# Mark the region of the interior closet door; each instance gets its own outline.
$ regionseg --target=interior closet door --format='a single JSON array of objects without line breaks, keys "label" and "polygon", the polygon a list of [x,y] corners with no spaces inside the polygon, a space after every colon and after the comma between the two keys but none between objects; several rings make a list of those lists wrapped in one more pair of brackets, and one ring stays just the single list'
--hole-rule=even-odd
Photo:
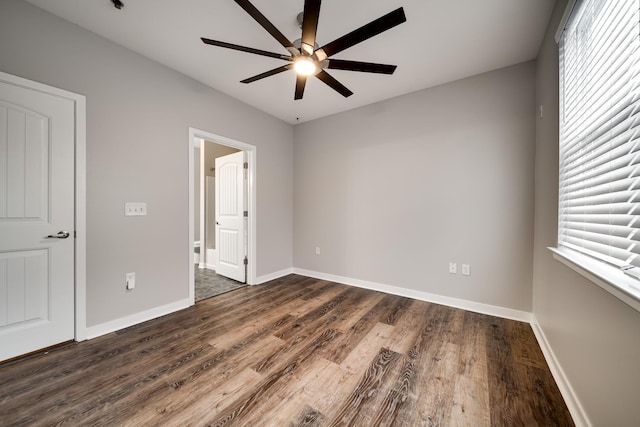
[{"label": "interior closet door", "polygon": [[218,256],[216,273],[241,282],[246,282],[246,243],[247,217],[245,216],[246,208],[245,154],[241,151],[225,156],[215,158],[215,188],[216,245]]}]

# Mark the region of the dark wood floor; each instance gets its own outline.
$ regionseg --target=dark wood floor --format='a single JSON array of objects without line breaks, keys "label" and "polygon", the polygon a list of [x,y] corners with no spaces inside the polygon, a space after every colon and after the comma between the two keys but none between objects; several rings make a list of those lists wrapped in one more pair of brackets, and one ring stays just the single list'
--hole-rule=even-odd
[{"label": "dark wood floor", "polygon": [[0,425],[144,425],[181,426],[192,425],[293,426],[572,426],[572,421],[529,325],[443,306],[293,275],[263,285],[247,287],[207,300],[188,309],[125,330],[63,348],[0,368]]}]

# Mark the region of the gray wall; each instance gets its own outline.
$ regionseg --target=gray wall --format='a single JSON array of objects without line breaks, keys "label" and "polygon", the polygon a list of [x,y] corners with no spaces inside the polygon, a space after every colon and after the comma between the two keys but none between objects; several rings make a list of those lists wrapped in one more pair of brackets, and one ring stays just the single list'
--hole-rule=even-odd
[{"label": "gray wall", "polygon": [[[0,4],[0,70],[84,95],[87,100],[87,324],[91,326],[188,298],[188,229],[188,127],[193,127],[257,146],[257,276],[289,268],[292,264],[292,154],[293,134],[291,126],[268,115],[22,1],[2,0]],[[148,217],[124,217],[125,201],[148,203]],[[126,272],[137,272],[136,290],[125,293],[124,280]]]},{"label": "gray wall", "polygon": [[558,127],[558,49],[553,37],[566,2],[559,0],[537,60],[537,103],[544,106],[544,118],[537,121],[536,134],[535,249],[534,254],[533,311],[559,362],[594,426],[636,426],[640,419],[640,407],[637,402],[640,388],[640,370],[637,365],[640,358],[640,313],[554,259],[547,247],[557,245]]},{"label": "gray wall", "polygon": [[[535,110],[535,64],[530,62],[403,96],[334,116],[294,126],[294,267],[526,311],[531,311]],[[458,262],[458,275],[448,275],[448,261]],[[461,263],[471,264],[471,277],[460,275]],[[321,255],[315,255],[315,247],[321,247]]]}]

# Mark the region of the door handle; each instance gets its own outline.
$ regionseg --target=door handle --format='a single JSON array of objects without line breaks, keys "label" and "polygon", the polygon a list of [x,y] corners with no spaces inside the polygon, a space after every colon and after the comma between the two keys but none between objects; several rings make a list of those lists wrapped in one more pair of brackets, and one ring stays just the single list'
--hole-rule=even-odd
[{"label": "door handle", "polygon": [[65,239],[69,237],[70,235],[70,233],[66,231],[61,231],[54,235],[49,235],[45,237],[48,238],[52,238]]}]

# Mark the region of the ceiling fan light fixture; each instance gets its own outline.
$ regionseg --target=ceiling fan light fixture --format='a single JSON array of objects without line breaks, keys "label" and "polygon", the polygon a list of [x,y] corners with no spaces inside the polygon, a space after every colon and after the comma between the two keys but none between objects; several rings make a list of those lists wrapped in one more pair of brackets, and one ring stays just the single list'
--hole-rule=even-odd
[{"label": "ceiling fan light fixture", "polygon": [[315,74],[318,70],[318,66],[312,58],[305,56],[298,56],[294,61],[294,69],[296,73],[300,75],[309,76]]},{"label": "ceiling fan light fixture", "polygon": [[207,44],[287,61],[287,64],[240,81],[242,83],[249,83],[290,70],[296,72],[296,85],[294,100],[302,99],[308,76],[314,76],[346,98],[354,93],[324,70],[331,69],[384,74],[393,74],[397,66],[393,65],[328,58],[405,22],[406,18],[403,7],[399,7],[391,12],[360,27],[320,47],[317,45],[316,35],[320,10],[321,0],[304,0],[304,12],[298,15],[298,22],[301,26],[301,37],[292,42],[273,25],[249,0],[236,0],[234,1],[290,53],[286,55],[263,50],[205,38],[200,39]]}]

